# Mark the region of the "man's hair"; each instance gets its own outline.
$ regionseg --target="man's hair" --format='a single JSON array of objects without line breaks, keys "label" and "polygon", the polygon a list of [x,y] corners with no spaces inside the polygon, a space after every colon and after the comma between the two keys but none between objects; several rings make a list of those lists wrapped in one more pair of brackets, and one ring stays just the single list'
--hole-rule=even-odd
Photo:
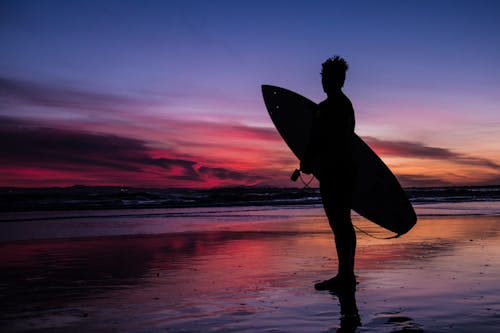
[{"label": "man's hair", "polygon": [[322,76],[339,73],[345,73],[348,69],[348,64],[344,59],[337,55],[335,56],[330,58],[325,61],[322,65],[322,69],[321,74]]}]

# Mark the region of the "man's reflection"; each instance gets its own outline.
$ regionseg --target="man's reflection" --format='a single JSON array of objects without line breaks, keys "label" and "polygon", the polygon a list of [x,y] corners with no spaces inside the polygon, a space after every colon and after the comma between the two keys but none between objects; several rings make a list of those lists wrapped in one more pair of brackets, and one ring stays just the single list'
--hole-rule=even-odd
[{"label": "man's reflection", "polygon": [[338,298],[340,305],[340,327],[336,332],[355,332],[357,327],[361,326],[361,319],[359,315],[355,296],[356,288],[346,288],[345,290],[341,290],[331,291],[330,292],[334,297]]}]

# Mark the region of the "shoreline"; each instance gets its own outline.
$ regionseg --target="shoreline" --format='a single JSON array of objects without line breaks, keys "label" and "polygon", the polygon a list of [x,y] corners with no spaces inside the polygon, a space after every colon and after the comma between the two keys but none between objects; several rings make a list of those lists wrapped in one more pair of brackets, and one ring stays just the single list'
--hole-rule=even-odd
[{"label": "shoreline", "polygon": [[[234,227],[238,230],[244,226],[250,230],[268,228],[281,223],[293,222],[293,218],[298,220],[297,225],[311,225],[311,221],[325,218],[324,211],[321,205],[290,205],[282,206],[268,205],[266,206],[245,206],[174,208],[92,210],[44,211],[0,213],[0,243],[22,240],[78,238],[83,237],[118,236],[160,234],[211,230],[229,230]],[[425,219],[435,217],[475,217],[500,216],[500,201],[476,201],[472,202],[443,202],[414,204],[418,219]],[[352,211],[352,216],[355,226],[358,220],[362,225],[366,224],[369,229],[375,229],[377,233],[382,232],[384,238],[395,235],[390,232],[384,232],[379,228]]]}]

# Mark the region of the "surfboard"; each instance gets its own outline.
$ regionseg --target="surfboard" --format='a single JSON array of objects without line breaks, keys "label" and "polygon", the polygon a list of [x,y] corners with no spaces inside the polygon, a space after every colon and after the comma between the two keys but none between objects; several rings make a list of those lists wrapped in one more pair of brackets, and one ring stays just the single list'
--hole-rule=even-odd
[{"label": "surfboard", "polygon": [[[356,170],[352,194],[352,209],[360,215],[388,230],[396,233],[398,237],[408,232],[416,223],[417,219],[414,209],[396,177],[377,155],[358,135],[354,135],[352,145],[354,166]],[[310,135],[314,114],[318,107],[316,103],[292,91],[272,85],[262,85],[263,98],[268,112],[276,128],[288,146],[299,160],[304,154]],[[319,167],[319,161],[313,167],[313,175],[317,176],[317,171]]]}]

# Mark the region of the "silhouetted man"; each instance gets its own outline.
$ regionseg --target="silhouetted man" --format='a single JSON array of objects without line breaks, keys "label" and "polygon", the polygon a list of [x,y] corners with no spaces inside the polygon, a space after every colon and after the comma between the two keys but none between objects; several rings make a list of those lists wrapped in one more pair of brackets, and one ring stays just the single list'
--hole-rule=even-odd
[{"label": "silhouetted man", "polygon": [[301,163],[301,171],[311,174],[311,164],[315,161],[319,161],[318,177],[323,205],[330,225],[333,231],[338,259],[338,274],[330,279],[316,284],[315,289],[320,290],[339,290],[355,287],[354,262],[356,243],[356,237],[351,218],[351,196],[353,176],[353,169],[351,144],[354,133],[355,122],[354,111],[351,103],[347,96],[342,92],[348,66],[345,60],[338,56],[328,59],[322,64],[322,81],[323,89],[327,96],[320,104],[313,122],[310,140]]}]

